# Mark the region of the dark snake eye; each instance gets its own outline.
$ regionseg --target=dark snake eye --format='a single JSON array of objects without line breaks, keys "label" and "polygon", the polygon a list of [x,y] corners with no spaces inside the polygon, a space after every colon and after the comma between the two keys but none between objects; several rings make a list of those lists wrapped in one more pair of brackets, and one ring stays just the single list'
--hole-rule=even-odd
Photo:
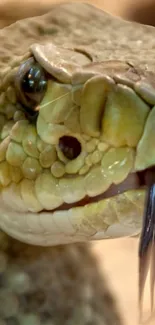
[{"label": "dark snake eye", "polygon": [[72,160],[76,158],[80,155],[81,151],[81,145],[79,141],[75,138],[70,136],[64,136],[59,139],[59,147],[63,153],[65,157],[69,159],[70,160]]},{"label": "dark snake eye", "polygon": [[19,99],[26,112],[31,115],[37,114],[36,113],[38,109],[38,105],[41,101],[44,96],[45,92],[47,88],[47,81],[46,74],[43,68],[36,62],[35,62],[32,58],[27,61],[23,63],[20,67],[15,80],[15,84]]},{"label": "dark snake eye", "polygon": [[43,69],[37,64],[34,64],[25,75],[22,80],[21,83],[22,89],[25,94],[29,97],[33,99],[37,102],[38,100],[38,98],[40,98],[46,89],[47,82],[45,76]]}]

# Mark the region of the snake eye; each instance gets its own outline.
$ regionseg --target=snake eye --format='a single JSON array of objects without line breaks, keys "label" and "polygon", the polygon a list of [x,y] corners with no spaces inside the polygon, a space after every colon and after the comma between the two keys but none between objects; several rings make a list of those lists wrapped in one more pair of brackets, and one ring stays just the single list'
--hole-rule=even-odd
[{"label": "snake eye", "polygon": [[38,110],[37,106],[41,101],[44,95],[47,88],[47,80],[45,72],[43,68],[36,62],[31,58],[22,64],[19,69],[16,76],[15,80],[15,84],[18,96],[21,103],[24,107],[24,109],[28,114],[32,115],[36,114],[37,110]]},{"label": "snake eye", "polygon": [[72,160],[76,158],[80,155],[81,151],[81,145],[79,141],[75,138],[71,136],[64,136],[59,139],[59,147],[63,153],[65,157],[69,159],[70,160]]}]

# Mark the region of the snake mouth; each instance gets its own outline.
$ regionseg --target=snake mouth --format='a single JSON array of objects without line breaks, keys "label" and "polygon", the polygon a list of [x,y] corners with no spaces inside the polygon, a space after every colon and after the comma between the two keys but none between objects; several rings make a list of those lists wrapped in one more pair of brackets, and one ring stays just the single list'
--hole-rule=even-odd
[{"label": "snake mouth", "polygon": [[[101,201],[106,199],[110,199],[111,197],[118,196],[121,194],[131,190],[146,189],[146,188],[150,183],[152,179],[153,171],[152,167],[151,168],[141,172],[130,173],[123,182],[122,182],[118,184],[112,184],[105,192],[95,196],[94,197],[86,196],[82,199],[74,203],[63,203],[62,205],[55,209],[51,210],[52,213],[58,211],[67,211],[67,210],[79,207],[83,207],[87,205]],[[51,212],[48,210],[43,210],[39,212],[40,214],[46,212]]]},{"label": "snake mouth", "polygon": [[92,197],[85,195],[81,200],[71,203],[64,203],[53,209],[44,208],[39,211],[29,210],[23,204],[15,186],[9,188],[9,190],[3,191],[0,197],[0,213],[1,211],[0,225],[1,229],[10,235],[17,239],[31,244],[47,246],[63,243],[67,243],[100,239],[107,238],[113,238],[131,235],[140,232],[144,207],[144,203],[146,191],[145,172],[139,173],[134,172],[128,175],[125,180],[117,185],[113,184],[104,192]]}]

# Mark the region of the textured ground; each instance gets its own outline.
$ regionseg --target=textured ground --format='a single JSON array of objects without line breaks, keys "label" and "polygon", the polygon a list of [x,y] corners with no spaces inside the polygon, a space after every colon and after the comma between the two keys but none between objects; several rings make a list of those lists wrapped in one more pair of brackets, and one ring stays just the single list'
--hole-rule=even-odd
[{"label": "textured ground", "polygon": [[[124,325],[138,325],[137,318],[137,285],[138,281],[137,266],[138,262],[137,257],[138,241],[135,239],[125,239],[121,240],[113,240],[98,242],[93,245],[93,250],[97,256],[102,269],[106,275],[113,290],[124,320]],[[19,0],[14,1],[6,0],[1,0],[0,5],[0,26],[6,25],[11,22],[22,17],[32,15],[39,14],[48,10],[50,6],[53,2],[49,0],[43,0],[38,3],[38,0],[29,1],[25,1],[25,5],[23,7],[23,2]],[[89,2],[94,3],[98,6],[115,14],[128,18],[134,18],[134,19],[153,24],[155,20],[154,18],[154,14],[150,15],[149,10],[147,15],[146,9],[141,9],[142,0],[137,0],[136,2],[133,0],[110,0],[112,1],[104,0],[90,0]],[[145,298],[145,316],[147,316],[149,309],[149,290],[147,290]],[[153,8],[155,7],[155,0],[152,6],[153,1],[148,1],[146,0],[148,9],[153,13]],[[29,285],[30,278],[25,277],[25,291]],[[3,264],[4,271],[6,262],[4,256],[2,256]],[[9,325],[15,324],[11,318]],[[35,318],[35,325],[39,321]],[[16,303],[16,309],[18,312],[18,307]],[[150,324],[154,325],[154,320]],[[33,274],[33,270],[31,270],[31,274]],[[25,324],[27,324],[25,320]]]}]

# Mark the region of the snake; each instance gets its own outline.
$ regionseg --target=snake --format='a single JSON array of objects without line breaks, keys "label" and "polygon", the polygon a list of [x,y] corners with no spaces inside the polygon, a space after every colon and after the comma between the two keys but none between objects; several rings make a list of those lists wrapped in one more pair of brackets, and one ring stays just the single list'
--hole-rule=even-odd
[{"label": "snake", "polygon": [[50,246],[135,235],[141,233],[147,189],[147,175],[152,172],[155,164],[155,57],[154,53],[155,43],[155,27],[146,26],[114,17],[107,13],[88,4],[76,3],[67,3],[54,6],[49,13],[36,17],[24,19],[0,30],[0,185],[0,229],[11,237],[28,244],[43,246]]}]

